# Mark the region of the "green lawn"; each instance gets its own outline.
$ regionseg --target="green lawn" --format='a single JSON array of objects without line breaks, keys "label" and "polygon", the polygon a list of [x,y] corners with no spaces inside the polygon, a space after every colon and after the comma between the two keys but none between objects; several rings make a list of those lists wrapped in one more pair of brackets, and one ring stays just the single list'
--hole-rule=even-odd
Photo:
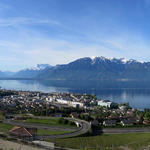
[{"label": "green lawn", "polygon": [[110,150],[120,150],[128,147],[131,150],[141,150],[142,147],[142,150],[144,146],[146,146],[150,145],[150,133],[138,133],[136,134],[106,134],[98,136],[83,137],[79,137],[62,139],[57,139],[56,144],[58,146],[74,148],[78,149],[89,150]]},{"label": "green lawn", "polygon": [[47,135],[56,135],[61,134],[70,133],[70,131],[62,131],[50,130],[38,129],[38,130],[37,134],[40,135],[44,135],[42,136]]},{"label": "green lawn", "polygon": [[30,123],[43,124],[50,125],[59,126],[63,126],[61,125],[66,126],[72,126],[74,125],[70,125],[70,121],[69,120],[67,124],[59,123],[59,119],[61,118],[53,118],[45,119],[39,118],[41,119],[37,118],[31,118],[29,119],[28,119],[24,122]]},{"label": "green lawn", "polygon": [[0,132],[8,133],[9,130],[13,128],[13,126],[8,124],[2,123],[0,123]]},{"label": "green lawn", "polygon": [[29,123],[34,123],[41,124],[54,125],[59,125],[58,120],[57,118],[45,119],[31,118],[29,119],[27,119],[26,122]]}]

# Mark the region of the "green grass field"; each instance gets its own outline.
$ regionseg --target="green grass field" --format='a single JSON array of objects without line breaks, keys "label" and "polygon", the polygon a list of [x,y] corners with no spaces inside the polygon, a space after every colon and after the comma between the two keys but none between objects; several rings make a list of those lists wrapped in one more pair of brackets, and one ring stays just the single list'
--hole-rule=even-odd
[{"label": "green grass field", "polygon": [[138,133],[136,134],[106,134],[98,136],[83,137],[79,137],[63,139],[57,139],[56,144],[58,146],[73,148],[77,149],[88,150],[124,150],[128,148],[130,149],[128,150],[141,150],[145,148],[143,147],[150,145],[150,133]]},{"label": "green grass field", "polygon": [[0,123],[0,132],[7,133],[8,133],[9,130],[13,128],[13,126],[8,124],[2,123]]},{"label": "green grass field", "polygon": [[61,118],[55,118],[43,119],[39,118],[41,119],[37,118],[29,118],[31,119],[27,119],[26,122],[29,123],[43,124],[49,125],[60,126],[74,126],[75,128],[75,126],[70,124],[70,120],[67,124],[59,123],[59,119]]},{"label": "green grass field", "polygon": [[38,130],[37,134],[40,135],[44,135],[42,136],[47,135],[56,135],[61,134],[70,133],[70,131],[62,131],[50,130],[38,129]]},{"label": "green grass field", "polygon": [[27,119],[26,122],[29,123],[43,124],[52,125],[59,125],[58,120],[57,118],[45,119],[31,118],[29,119]]}]

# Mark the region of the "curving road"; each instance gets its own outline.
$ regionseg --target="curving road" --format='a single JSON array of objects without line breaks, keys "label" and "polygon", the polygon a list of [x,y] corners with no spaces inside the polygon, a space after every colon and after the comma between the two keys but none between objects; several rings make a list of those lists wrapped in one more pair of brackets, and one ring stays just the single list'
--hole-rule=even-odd
[{"label": "curving road", "polygon": [[64,138],[78,136],[87,132],[90,130],[91,126],[89,123],[89,122],[83,120],[71,118],[64,118],[69,120],[75,122],[76,122],[81,126],[78,128],[71,127],[67,128],[69,127],[59,126],[50,126],[42,124],[36,124],[20,122],[16,122],[12,120],[8,119],[10,120],[5,120],[4,123],[10,124],[14,126],[18,126],[31,127],[35,127],[41,129],[55,130],[62,131],[70,131],[72,132],[58,135],[52,135],[40,136],[41,139],[52,138]]},{"label": "curving road", "polygon": [[69,133],[58,135],[52,135],[46,136],[42,136],[42,138],[65,138],[78,136],[86,133],[90,130],[91,126],[89,122],[78,119],[68,118],[64,118],[75,122],[77,122],[81,125],[80,126],[76,131]]},{"label": "curving road", "polygon": [[34,128],[42,129],[49,130],[65,131],[74,131],[78,129],[75,127],[60,126],[49,125],[41,124],[32,123],[22,122],[16,122],[12,120],[6,120],[2,122],[9,124],[10,124],[14,126],[20,126]]}]

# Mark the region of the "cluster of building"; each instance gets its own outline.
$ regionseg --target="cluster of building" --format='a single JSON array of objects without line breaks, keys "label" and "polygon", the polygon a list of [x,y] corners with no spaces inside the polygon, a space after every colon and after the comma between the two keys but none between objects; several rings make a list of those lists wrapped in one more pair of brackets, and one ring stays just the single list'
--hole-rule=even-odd
[{"label": "cluster of building", "polygon": [[60,94],[62,93],[58,93],[54,95],[48,99],[49,98],[45,99],[49,102],[62,104],[67,105],[71,107],[79,108],[83,108],[85,106],[84,103],[84,99],[82,95],[81,97],[81,94],[79,98],[79,94],[77,99],[76,95],[67,93],[64,93]]},{"label": "cluster of building", "polygon": [[41,92],[25,91],[19,91],[1,90],[1,92],[10,93],[10,92],[15,94],[10,94],[3,96],[0,95],[0,106],[3,105],[3,107],[8,107],[12,108],[18,106],[18,104],[23,105],[26,107],[33,107],[37,105],[40,107],[44,104],[60,104],[65,105],[76,108],[86,108],[89,106],[97,106],[95,105],[103,106],[111,108],[116,106],[117,104],[113,102],[111,102],[107,100],[98,100],[89,95],[83,94],[64,93],[45,93]]},{"label": "cluster of building", "polygon": [[[5,110],[10,109],[10,110],[14,109],[28,111],[35,108],[40,108],[44,106],[54,108],[51,106],[58,107],[68,107],[81,108],[85,108],[88,106],[89,106],[94,103],[97,104],[96,100],[92,98],[92,96],[83,95],[79,94],[65,93],[45,93],[41,92],[25,91],[16,91],[10,90],[12,91],[6,90],[0,90],[0,103],[0,110]],[[4,91],[6,93],[4,97],[4,95],[1,95]],[[12,94],[9,94],[10,93]]]},{"label": "cluster of building", "polygon": [[119,126],[117,125],[122,126],[130,126],[134,125],[143,124],[140,119],[136,112],[136,110],[132,109],[126,111],[126,112],[115,115],[117,116],[112,115],[115,114],[115,113],[120,111],[121,113],[120,109],[115,109],[117,110],[112,110],[111,112],[111,110],[107,113],[107,117],[106,115],[103,119],[99,119],[93,120],[91,121],[91,125],[96,126],[103,126],[107,127],[112,126],[110,127],[115,126]]},{"label": "cluster of building", "polygon": [[[66,108],[69,110],[67,116],[72,116],[73,117],[87,120],[92,122],[92,124],[96,124],[96,122],[101,125],[106,126],[114,126],[118,124],[118,122],[123,126],[137,124],[150,124],[150,116],[149,119],[150,113],[149,111],[147,114],[143,115],[142,120],[139,115],[137,110],[133,109],[127,105],[118,105],[117,103],[111,102],[107,100],[98,100],[95,96],[91,95],[84,94],[62,93],[48,93],[28,91],[18,91],[0,90],[0,110],[10,112],[12,113],[12,110],[15,110],[18,114],[18,112],[22,113],[23,111],[26,112],[32,113],[32,111],[37,112],[39,112],[43,110],[46,111],[45,116],[47,112],[47,110],[49,111],[53,110],[52,113],[59,117],[63,116],[67,117],[62,114],[64,109],[62,108]],[[74,108],[80,108],[78,109],[72,109]],[[78,111],[79,112],[74,112],[74,111]],[[42,112],[40,115],[43,115]],[[58,111],[55,110],[60,110]]]}]

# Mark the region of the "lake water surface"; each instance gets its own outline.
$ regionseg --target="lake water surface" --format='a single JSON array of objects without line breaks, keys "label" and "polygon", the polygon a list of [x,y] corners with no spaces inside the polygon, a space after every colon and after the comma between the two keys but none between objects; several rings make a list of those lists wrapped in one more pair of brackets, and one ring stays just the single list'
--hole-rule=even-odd
[{"label": "lake water surface", "polygon": [[23,80],[0,80],[0,86],[3,88],[7,89],[24,90],[36,91],[51,92],[66,92],[79,93],[84,94],[82,93],[92,94],[96,94],[99,99],[107,99],[118,103],[125,102],[129,102],[132,107],[142,109],[146,108],[150,108],[150,81],[49,81]]}]

